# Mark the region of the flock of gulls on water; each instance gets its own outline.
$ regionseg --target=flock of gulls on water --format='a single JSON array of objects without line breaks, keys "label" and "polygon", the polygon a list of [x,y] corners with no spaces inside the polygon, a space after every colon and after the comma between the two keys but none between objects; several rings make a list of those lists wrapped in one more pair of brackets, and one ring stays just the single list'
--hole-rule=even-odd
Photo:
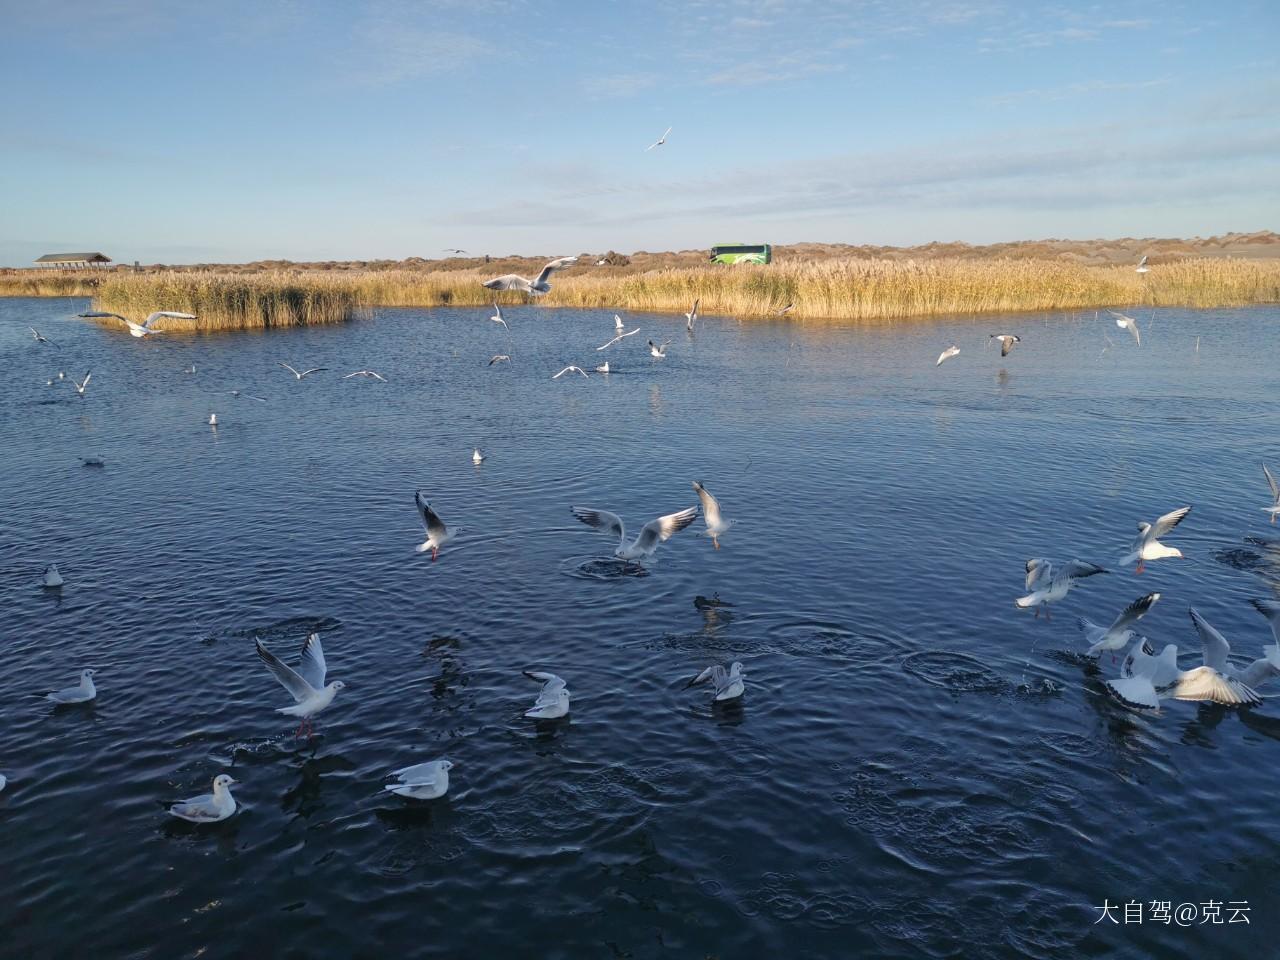
[{"label": "flock of gulls on water", "polygon": [[[1209,701],[1228,706],[1248,706],[1262,702],[1254,688],[1280,675],[1280,602],[1255,599],[1252,605],[1268,620],[1275,643],[1263,647],[1263,656],[1240,669],[1230,662],[1230,643],[1192,607],[1188,610],[1203,647],[1203,663],[1187,671],[1178,667],[1178,646],[1169,643],[1158,653],[1134,627],[1161,597],[1153,591],[1133,601],[1106,627],[1084,618],[1078,620],[1092,658],[1109,652],[1112,663],[1119,663],[1119,676],[1105,680],[1106,690],[1123,705],[1137,711],[1158,711],[1162,699]],[[326,680],[327,666],[319,633],[309,634],[292,668],[255,639],[257,655],[295,703],[277,710],[300,721],[295,737],[313,734],[313,718],[331,705],[345,683]],[[612,555],[622,562],[622,571],[651,559],[660,545],[695,522],[700,508],[691,507],[650,520],[630,539],[622,518],[610,511],[573,505],[571,515],[617,542]],[[1051,619],[1049,605],[1063,599],[1077,582],[1109,571],[1078,559],[1062,564],[1036,557],[1025,564],[1025,595],[1016,599],[1015,605]],[[1161,543],[1192,511],[1188,505],[1138,525],[1138,535],[1117,563],[1143,573],[1147,563],[1183,556],[1179,549]],[[385,791],[418,801],[437,798],[447,793],[452,762],[441,758],[392,771]],[[214,823],[232,816],[238,808],[229,788],[238,781],[223,773],[212,781],[212,793],[172,804],[171,815],[195,823]],[[523,716],[536,720],[555,720],[570,714],[570,693],[565,680],[554,673],[529,670],[524,675],[539,685],[538,697]],[[689,687],[710,681],[716,703],[744,697],[746,676],[740,661],[728,665],[710,664],[688,683]],[[444,546],[458,536],[461,528],[446,524],[419,489],[414,499],[426,536],[415,552],[430,552],[433,563]],[[574,256],[549,261],[533,281],[511,273],[483,283],[490,290],[518,290],[534,296],[549,291],[551,273],[578,262]],[[736,521],[725,518],[715,497],[698,481],[691,485],[699,498],[706,535],[716,549]],[[97,696],[93,669],[84,669],[77,685],[47,694],[47,700],[62,706],[91,703]],[[197,319],[191,314],[157,310],[139,324],[113,313],[87,312],[80,317],[121,319],[133,337],[142,338],[161,332],[152,325],[159,318]],[[1280,516],[1280,485],[1267,465],[1262,466],[1273,502],[1265,510],[1274,524]],[[641,331],[627,330],[621,317],[615,316],[614,337],[595,349],[601,352]],[[1134,318],[1112,312],[1117,324],[1140,345],[1140,333]],[[1021,340],[1016,334],[991,334],[1005,358]],[[54,591],[65,583],[55,563],[44,571],[43,586]],[[282,361],[278,364],[300,381],[329,369],[324,367],[300,369]],[[647,341],[651,357],[663,360],[671,341]],[[699,299],[684,316],[691,335],[699,318]],[[386,382],[382,374],[363,368],[342,378],[364,377]],[[574,373],[590,377],[580,365],[568,364],[551,379]],[[511,332],[506,319],[495,301],[490,319]],[[936,366],[961,353],[954,345],[940,354]],[[91,377],[87,371],[82,381],[72,381],[82,397]],[[506,353],[491,357],[489,365],[512,360]],[[486,458],[476,447],[471,460],[479,466]],[[266,402],[261,398],[233,390],[231,395]],[[32,327],[37,343],[53,343]],[[85,466],[103,466],[98,458],[86,458]],[[648,149],[663,145],[669,130]],[[593,372],[609,373],[608,361]],[[1147,272],[1145,256],[1136,270]],[[0,773],[0,791],[7,783]]]}]

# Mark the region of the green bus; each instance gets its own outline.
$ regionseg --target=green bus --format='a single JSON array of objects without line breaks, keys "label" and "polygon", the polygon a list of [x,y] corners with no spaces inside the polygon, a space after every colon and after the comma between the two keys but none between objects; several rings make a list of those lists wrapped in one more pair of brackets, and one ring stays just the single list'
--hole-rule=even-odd
[{"label": "green bus", "polygon": [[772,256],[772,249],[770,244],[746,244],[738,243],[713,246],[710,252],[710,261],[714,263],[737,264],[741,263],[754,264],[767,264],[771,262]]}]

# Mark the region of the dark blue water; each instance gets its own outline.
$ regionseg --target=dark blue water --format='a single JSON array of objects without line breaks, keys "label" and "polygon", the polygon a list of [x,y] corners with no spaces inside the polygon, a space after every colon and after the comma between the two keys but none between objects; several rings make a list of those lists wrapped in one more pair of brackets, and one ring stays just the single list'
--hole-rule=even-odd
[{"label": "dark blue water", "polygon": [[[1192,602],[1251,660],[1271,638],[1246,600],[1280,590],[1280,549],[1245,540],[1269,534],[1261,460],[1280,465],[1280,329],[1275,308],[1145,314],[1143,347],[1091,314],[831,327],[707,318],[691,340],[680,318],[628,315],[643,333],[598,355],[612,331],[612,313],[512,308],[509,335],[478,310],[385,310],[344,328],[142,341],[71,317],[85,301],[0,299],[0,426],[5,510],[0,515],[0,769],[11,781],[0,799],[0,955],[68,957],[90,942],[98,956],[809,957],[1261,957],[1276,944],[1280,700],[1240,713],[1180,702],[1140,718],[1111,703],[1100,682],[1115,668],[1084,661],[1075,616],[1104,620],[1149,589],[1164,597],[1142,624],[1152,641],[1199,651],[1185,609]],[[1188,558],[1086,581],[1045,622],[1013,608],[1030,555],[1115,563],[1139,521],[1186,503],[1195,510],[1170,539]],[[612,576],[607,539],[569,516],[574,503],[614,510],[634,524],[695,503],[691,480],[703,480],[738,524],[717,551],[691,528],[663,546],[646,576]],[[332,678],[348,683],[308,744],[273,710],[290,702],[253,653],[253,636],[290,655],[311,628],[322,629]],[[1249,902],[1252,924],[1094,924],[1106,901]],[[221,825],[192,829],[166,816],[162,802],[205,792],[220,771],[235,775],[241,812]],[[447,799],[414,806],[381,791],[388,770],[442,755],[456,762]],[[744,704],[722,711],[684,682],[706,664],[735,659],[750,675]],[[558,672],[574,693],[571,720],[540,727],[520,716],[537,694],[522,668]],[[463,535],[431,564],[412,501],[417,487]],[[56,712],[39,696],[97,668],[97,706]],[[593,366],[608,357],[617,374],[549,379],[565,363]],[[44,382],[59,371],[94,374],[86,396]],[[1008,328],[1024,340],[1005,361],[984,336]],[[37,585],[52,560],[68,580],[59,595]],[[299,384],[276,363],[331,367]],[[648,336],[675,340],[666,362],[648,358]],[[368,366],[390,382],[337,377]],[[935,369],[938,352],[955,342],[962,355]],[[29,323],[58,343],[36,344]]]}]

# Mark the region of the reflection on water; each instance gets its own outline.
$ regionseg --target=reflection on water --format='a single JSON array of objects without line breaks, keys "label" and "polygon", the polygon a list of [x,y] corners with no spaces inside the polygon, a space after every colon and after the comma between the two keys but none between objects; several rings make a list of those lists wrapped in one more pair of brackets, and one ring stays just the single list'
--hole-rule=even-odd
[{"label": "reflection on water", "polygon": [[[0,300],[0,446],[7,454],[0,568],[6,670],[0,672],[0,844],[5,860],[4,945],[15,956],[70,955],[89,940],[105,955],[367,954],[369,950],[447,956],[847,956],[853,935],[866,955],[916,957],[1265,957],[1278,937],[1273,816],[1280,700],[1245,712],[1167,702],[1159,716],[1137,716],[1109,700],[1101,683],[1115,668],[1083,659],[1075,616],[1101,620],[1151,588],[1165,598],[1142,623],[1154,643],[1198,649],[1184,610],[1196,603],[1249,659],[1271,638],[1247,599],[1280,595],[1280,558],[1258,461],[1280,462],[1280,331],[1273,309],[1161,313],[1140,349],[1088,315],[1000,317],[1023,341],[1007,359],[982,346],[993,319],[821,327],[706,317],[690,338],[680,317],[634,316],[646,334],[605,351],[618,376],[552,381],[549,375],[611,337],[612,312],[513,308],[510,340],[468,310],[385,310],[351,327],[211,338],[132,338],[69,319],[83,301]],[[1013,609],[1029,555],[1115,563],[1138,521],[1184,502],[1197,508],[1178,534],[1188,560],[1096,578],[1064,600],[1051,623]],[[690,481],[704,479],[738,523],[719,550],[689,530],[660,547],[654,564],[623,570],[607,540],[569,517],[577,503],[640,519],[694,504]],[[254,638],[288,651],[314,629],[324,633],[330,676],[348,685],[306,740],[276,711],[288,698],[254,655]],[[1105,899],[1251,900],[1251,926],[1094,928]],[[162,802],[201,792],[219,769],[234,770],[240,813],[212,829],[170,822]],[[407,802],[381,789],[390,770],[446,755],[455,765],[446,799]],[[565,676],[574,694],[571,716],[551,722],[522,717],[537,692],[520,673],[537,664]],[[411,494],[420,487],[463,532],[434,564],[413,552],[422,535]],[[738,659],[749,677],[744,699],[720,704],[684,684],[707,664]],[[57,710],[40,698],[90,664],[101,671],[98,704]],[[294,357],[341,371],[369,365],[390,381],[294,379],[275,364]],[[94,370],[85,398],[54,379],[61,364]],[[39,589],[40,571],[55,560],[67,581],[60,592]],[[648,357],[647,337],[676,340],[665,362]],[[60,342],[57,356],[30,340],[29,322]],[[935,369],[937,352],[955,342],[963,353]]]}]

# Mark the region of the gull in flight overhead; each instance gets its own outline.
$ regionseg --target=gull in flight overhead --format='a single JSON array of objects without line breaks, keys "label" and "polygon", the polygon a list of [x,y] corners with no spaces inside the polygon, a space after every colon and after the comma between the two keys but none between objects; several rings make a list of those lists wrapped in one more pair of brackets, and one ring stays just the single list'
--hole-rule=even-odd
[{"label": "gull in flight overhead", "polygon": [[375,379],[381,382],[387,382],[386,378],[373,370],[363,369],[345,375],[340,379],[349,379],[355,377],[365,377]]},{"label": "gull in flight overhead", "polygon": [[741,698],[745,691],[743,665],[735,660],[727,670],[721,664],[715,664],[704,669],[686,685],[686,689],[709,680],[713,683],[716,692],[713,700],[717,702]]},{"label": "gull in flight overhead", "polygon": [[481,464],[486,458],[484,454],[477,448],[473,449],[472,462],[477,465]]},{"label": "gull in flight overhead", "polygon": [[1271,506],[1263,509],[1270,514],[1270,523],[1275,524],[1280,513],[1280,484],[1267,466],[1263,464],[1262,468],[1268,482],[1273,502]]},{"label": "gull in flight overhead", "polygon": [[495,301],[493,304],[493,308],[495,312],[489,319],[494,322],[503,325],[506,330],[510,333],[510,329],[502,313],[500,306]]},{"label": "gull in flight overhead", "polygon": [[721,548],[718,541],[719,536],[724,535],[738,521],[731,519],[723,519],[718,502],[705,488],[700,482],[695,481],[691,484],[701,500],[702,512],[706,527],[704,535],[712,539],[715,549]]},{"label": "gull in flight overhead", "polygon": [[257,653],[281,685],[291,694],[295,701],[293,706],[279,708],[276,712],[300,718],[301,722],[295,734],[295,739],[305,729],[312,736],[312,718],[330,705],[338,692],[346,687],[342,681],[325,682],[327,668],[319,633],[312,632],[303,645],[297,668],[290,668],[255,638]]},{"label": "gull in flight overhead", "polygon": [[226,820],[236,812],[237,806],[229,788],[238,782],[228,775],[222,774],[212,780],[212,793],[200,796],[176,803],[169,807],[169,814],[192,823],[212,823]]},{"label": "gull in flight overhead", "polygon": [[486,288],[494,290],[519,290],[531,294],[540,294],[548,292],[551,288],[548,279],[552,272],[571,266],[577,262],[578,257],[571,256],[556,259],[546,264],[535,280],[531,281],[523,277],[513,274],[504,275],[487,281],[482,284]]},{"label": "gull in flight overhead", "polygon": [[1183,672],[1177,665],[1177,647],[1173,644],[1167,644],[1158,656],[1148,655],[1143,648],[1145,641],[1138,639],[1125,659],[1121,678],[1103,681],[1108,693],[1125,706],[1138,711],[1158,711],[1161,699],[1168,698],[1190,701],[1210,701],[1229,706],[1260,704],[1261,699],[1254,691],[1237,679],[1223,675],[1207,664]]},{"label": "gull in flight overhead", "polygon": [[65,583],[57,568],[56,564],[50,564],[44,569],[41,586],[52,589],[60,588]]},{"label": "gull in flight overhead", "polygon": [[1082,617],[1078,619],[1078,625],[1091,645],[1086,652],[1086,656],[1095,657],[1105,650],[1112,651],[1113,663],[1116,658],[1115,651],[1125,649],[1138,634],[1131,627],[1147,613],[1160,597],[1160,593],[1151,593],[1136,600],[1126,607],[1109,627],[1104,627]]},{"label": "gull in flight overhead", "polygon": [[542,684],[540,693],[532,708],[523,713],[525,717],[535,719],[557,719],[566,716],[570,709],[570,694],[563,679],[554,674],[540,671],[523,671],[525,676]]},{"label": "gull in flight overhead", "polygon": [[666,143],[666,139],[673,127],[668,127],[662,136],[656,141],[647,147],[646,147],[644,152],[647,152]]},{"label": "gull in flight overhead", "polygon": [[659,544],[667,540],[675,533],[686,528],[697,518],[698,508],[693,507],[657,518],[644,525],[634,541],[627,543],[623,520],[612,512],[574,506],[570,512],[580,521],[618,539],[618,545],[614,552],[615,557],[624,561],[624,572],[630,560],[640,561],[652,557]]},{"label": "gull in flight overhead", "polygon": [[91,378],[91,372],[87,371],[82,381],[77,381],[73,378],[71,378],[77,392],[82,398],[85,394],[85,390]]},{"label": "gull in flight overhead", "polygon": [[601,365],[596,367],[594,372],[605,374],[610,373],[610,367],[607,361]]},{"label": "gull in flight overhead", "polygon": [[424,499],[420,490],[415,492],[415,502],[423,523],[428,538],[414,550],[420,554],[430,549],[433,563],[437,559],[440,548],[447,542],[456,537],[461,528],[449,528],[431,508],[429,502]]},{"label": "gull in flight overhead", "polygon": [[36,342],[53,344],[54,342],[50,340],[43,335],[35,328],[29,326],[29,331],[30,329]]},{"label": "gull in flight overhead", "polygon": [[1131,334],[1134,339],[1136,344],[1140,347],[1140,333],[1137,325],[1137,321],[1133,318],[1114,311],[1108,310],[1107,312],[1115,318],[1117,327],[1127,330]]},{"label": "gull in flight overhead", "polygon": [[467,252],[466,250],[458,248],[444,248],[444,252],[455,254],[462,254]]},{"label": "gull in flight overhead", "polygon": [[[597,351],[602,351],[625,338],[631,336],[640,332],[640,328],[636,328],[628,332],[620,332],[613,338],[605,344],[596,348]],[[621,326],[615,329],[621,330]]]},{"label": "gull in flight overhead", "polygon": [[[1280,637],[1274,644],[1263,646],[1264,656],[1253,661],[1245,668],[1238,668],[1228,660],[1232,649],[1226,638],[1193,608],[1189,608],[1189,614],[1202,642],[1205,664],[1224,676],[1234,679],[1252,689],[1280,675]],[[1254,606],[1266,615],[1265,602],[1255,601]],[[1276,621],[1272,620],[1272,628],[1276,630]],[[1273,604],[1279,612],[1280,604]]]},{"label": "gull in flight overhead", "polygon": [[300,372],[287,363],[282,362],[278,362],[279,365],[293,373],[296,379],[300,381],[311,374],[327,370],[330,368],[322,367],[311,368]]},{"label": "gull in flight overhead", "polygon": [[1145,274],[1149,272],[1148,263],[1148,256],[1144,254],[1136,268],[1136,273],[1141,274]]},{"label": "gull in flight overhead", "polygon": [[79,704],[91,702],[96,698],[97,692],[93,679],[96,673],[95,669],[84,669],[81,674],[80,682],[77,686],[69,687],[47,694],[46,699],[57,704]]},{"label": "gull in flight overhead", "polygon": [[566,373],[571,372],[578,372],[585,378],[589,379],[589,375],[581,368],[575,365],[568,365],[552,377],[553,380],[557,379]]},{"label": "gull in flight overhead", "polygon": [[512,358],[508,355],[494,355],[487,364],[491,366],[497,363],[504,362],[510,362]]},{"label": "gull in flight overhead", "polygon": [[150,314],[142,324],[138,324],[118,314],[107,312],[90,312],[79,314],[83,318],[117,318],[126,324],[131,335],[136,338],[141,338],[152,334],[164,332],[151,326],[158,318],[198,319],[197,316],[185,313],[169,311],[157,311]]},{"label": "gull in flight overhead", "polygon": [[664,341],[661,345],[655,344],[653,340],[649,340],[648,345],[650,349],[650,353],[652,357],[662,359],[666,358],[666,351],[671,341]]},{"label": "gull in flight overhead", "polygon": [[939,366],[944,362],[960,353],[960,349],[956,346],[953,345],[942,352],[937,359],[935,366]]},{"label": "gull in flight overhead", "polygon": [[1135,573],[1141,574],[1145,567],[1145,562],[1166,558],[1183,558],[1182,552],[1176,548],[1166,547],[1157,539],[1171,531],[1190,513],[1191,507],[1187,506],[1170,512],[1160,517],[1152,524],[1140,521],[1137,526],[1139,534],[1132,544],[1130,552],[1118,561],[1121,566],[1137,562]]},{"label": "gull in flight overhead", "polygon": [[394,771],[391,775],[397,782],[383,786],[385,790],[405,798],[424,800],[436,799],[446,794],[449,786],[449,772],[455,764],[445,758],[417,764]]},{"label": "gull in flight overhead", "polygon": [[1015,344],[1020,342],[1020,337],[1015,335],[1003,334],[998,335],[990,335],[988,341],[995,339],[1001,341],[1001,358],[1008,356]]},{"label": "gull in flight overhead", "polygon": [[693,333],[694,326],[698,319],[699,315],[698,310],[700,302],[700,298],[694,300],[694,302],[689,312],[685,313],[687,324],[687,330]]},{"label": "gull in flight overhead", "polygon": [[1059,571],[1048,559],[1034,558],[1027,561],[1025,587],[1030,592],[1014,601],[1019,608],[1035,607],[1037,619],[1043,607],[1047,619],[1051,619],[1047,604],[1064,598],[1078,579],[1109,572],[1095,565],[1075,560],[1065,564]]}]

